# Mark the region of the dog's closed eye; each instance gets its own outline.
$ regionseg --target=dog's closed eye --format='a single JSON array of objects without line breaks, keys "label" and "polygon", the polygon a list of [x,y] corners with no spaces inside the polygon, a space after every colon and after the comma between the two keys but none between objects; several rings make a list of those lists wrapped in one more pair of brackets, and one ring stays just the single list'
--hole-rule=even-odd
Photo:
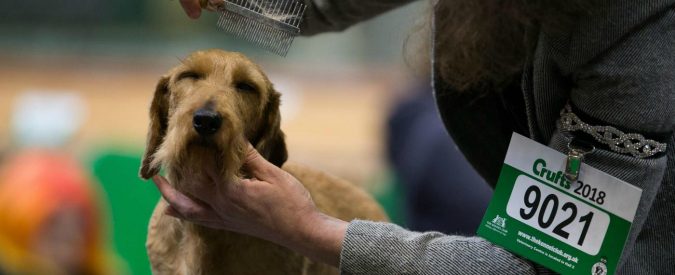
[{"label": "dog's closed eye", "polygon": [[238,91],[245,93],[252,93],[257,92],[257,91],[256,87],[248,83],[244,82],[237,82],[235,86]]},{"label": "dog's closed eye", "polygon": [[184,79],[198,80],[199,79],[203,78],[203,75],[200,74],[193,71],[184,71],[177,76],[176,81],[180,81]]}]

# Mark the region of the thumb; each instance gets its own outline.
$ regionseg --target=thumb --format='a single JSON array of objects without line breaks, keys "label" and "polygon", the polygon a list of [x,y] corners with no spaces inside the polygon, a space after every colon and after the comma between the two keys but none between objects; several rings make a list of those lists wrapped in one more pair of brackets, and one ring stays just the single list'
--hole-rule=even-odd
[{"label": "thumb", "polygon": [[260,180],[267,181],[271,178],[275,170],[279,168],[269,162],[249,143],[248,146],[245,160],[243,165],[252,176]]},{"label": "thumb", "polygon": [[219,7],[223,5],[223,0],[200,0],[201,9],[202,8],[211,11],[216,11],[220,8]]}]

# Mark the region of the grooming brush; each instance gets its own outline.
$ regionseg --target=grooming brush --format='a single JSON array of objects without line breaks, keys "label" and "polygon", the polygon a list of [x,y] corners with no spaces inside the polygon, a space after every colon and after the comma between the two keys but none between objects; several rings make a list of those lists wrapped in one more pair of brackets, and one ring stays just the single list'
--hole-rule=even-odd
[{"label": "grooming brush", "polygon": [[219,11],[220,15],[217,26],[226,32],[250,42],[258,46],[281,56],[286,56],[295,37],[300,34],[300,26],[306,8],[305,4],[297,0],[225,0],[220,4],[214,7],[208,0],[201,0],[202,8]]}]

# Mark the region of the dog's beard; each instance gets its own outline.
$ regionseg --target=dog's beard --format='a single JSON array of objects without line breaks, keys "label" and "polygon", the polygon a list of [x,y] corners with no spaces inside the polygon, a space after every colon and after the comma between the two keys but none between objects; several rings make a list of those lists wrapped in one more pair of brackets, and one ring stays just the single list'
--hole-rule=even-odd
[{"label": "dog's beard", "polygon": [[246,139],[240,134],[231,134],[235,132],[224,129],[209,137],[198,136],[191,127],[170,127],[161,146],[155,155],[152,165],[156,167],[164,166],[171,182],[177,190],[189,193],[194,184],[209,184],[218,189],[218,184],[226,184],[237,177],[243,176],[240,171],[245,157],[247,145]]}]

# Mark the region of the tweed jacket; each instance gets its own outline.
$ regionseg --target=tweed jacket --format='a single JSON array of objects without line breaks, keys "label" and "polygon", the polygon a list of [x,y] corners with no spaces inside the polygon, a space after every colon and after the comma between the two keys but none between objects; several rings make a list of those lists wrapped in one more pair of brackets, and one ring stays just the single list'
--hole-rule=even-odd
[{"label": "tweed jacket", "polygon": [[[601,0],[599,11],[579,19],[569,32],[552,34],[540,30],[536,31],[536,45],[525,63],[521,77],[504,93],[476,97],[469,93],[456,93],[435,76],[434,81],[435,95],[439,111],[448,131],[468,160],[490,185],[495,185],[513,131],[518,132],[561,152],[566,152],[569,140],[557,128],[560,110],[568,103],[596,125],[611,125],[626,131],[656,137],[668,145],[666,153],[642,159],[600,148],[585,158],[586,163],[642,189],[643,193],[619,266],[618,274],[675,274],[675,139],[673,131],[675,119],[675,0]],[[349,225],[341,253],[340,269],[343,274],[535,274],[544,272],[535,265],[481,238],[446,235],[435,232],[418,233],[408,231],[396,225],[355,220]],[[302,28],[305,35],[328,31],[340,31],[356,23],[412,1],[408,0],[306,0],[309,7]]]}]

